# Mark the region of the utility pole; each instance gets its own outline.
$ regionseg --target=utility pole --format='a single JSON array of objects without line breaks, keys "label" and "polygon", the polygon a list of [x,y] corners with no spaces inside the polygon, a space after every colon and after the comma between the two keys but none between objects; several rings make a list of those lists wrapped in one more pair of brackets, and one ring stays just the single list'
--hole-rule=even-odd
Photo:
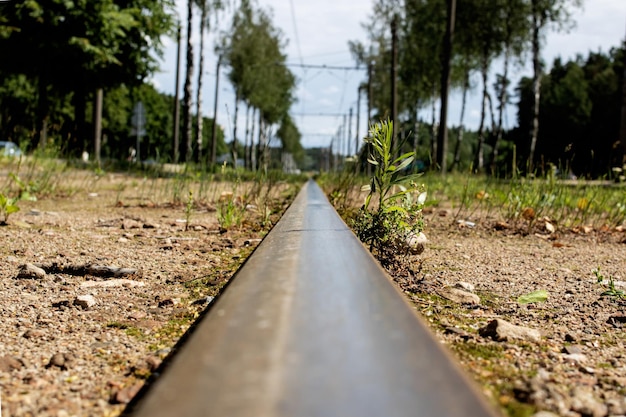
[{"label": "utility pole", "polygon": [[347,134],[347,115],[344,114],[343,118],[342,131],[342,137],[344,148],[344,153],[345,157],[347,157],[349,153],[349,142],[350,142],[349,138]]},{"label": "utility pole", "polygon": [[355,146],[355,154],[358,154],[359,146],[359,139],[360,134],[359,133],[360,122],[361,92],[362,90],[361,85],[358,89],[357,102],[356,124]]},{"label": "utility pole", "polygon": [[218,57],[216,72],[216,79],[214,101],[214,114],[212,130],[211,143],[211,157],[210,162],[213,166],[216,162],[216,153],[217,131],[217,115],[218,103],[219,81],[220,78],[219,75],[222,57],[222,56],[221,53]]},{"label": "utility pole", "polygon": [[392,140],[392,155],[398,154],[397,133],[399,129],[398,116],[397,93],[397,71],[398,51],[397,42],[398,44],[397,29],[397,23],[398,17],[395,13],[391,23],[392,48],[391,53],[392,53],[391,78],[391,102],[390,107],[391,115],[391,119],[393,123]]},{"label": "utility pole", "polygon": [[[367,112],[368,130],[367,134],[369,137],[369,128],[372,122],[371,121],[372,102],[373,92],[372,78],[373,74],[373,65],[371,61],[368,64],[368,73],[367,96]],[[371,164],[366,163],[367,176],[371,176]],[[366,156],[366,161],[369,156],[370,150],[370,145],[366,145],[366,150],[365,148]]]},{"label": "utility pole", "polygon": [[368,71],[367,94],[367,111],[368,129],[371,122],[372,103],[373,91],[372,77],[373,75],[373,65],[371,61],[368,65]]},{"label": "utility pole", "polygon": [[351,107],[349,110],[348,125],[346,141],[347,146],[347,155],[352,155],[351,151],[350,153],[351,143],[352,133],[351,129],[352,123],[352,118],[353,110]]},{"label": "utility pole", "polygon": [[181,45],[181,24],[179,19],[177,30],[177,58],[176,63],[175,86],[175,97],[173,119],[174,119],[173,134],[173,163],[177,165],[179,158],[179,136],[180,114],[179,80],[180,76]]},{"label": "utility pole", "polygon": [[455,22],[456,4],[456,0],[447,0],[447,4],[448,8],[447,13],[448,19],[442,56],[442,67],[443,69],[441,79],[441,103],[439,127],[437,141],[437,161],[440,166],[441,174],[445,176],[447,168],[446,162],[448,135],[447,122],[448,99],[450,84],[450,64]]},{"label": "utility pole", "polygon": [[[623,165],[619,168],[626,169],[626,52],[624,55],[624,76],[622,82],[622,117],[620,129],[620,137],[619,137],[622,147],[621,151],[622,155],[621,161],[618,160],[618,164],[620,161]],[[624,40],[624,48],[626,48],[626,40]],[[626,176],[626,171],[622,173]]]},{"label": "utility pole", "polygon": [[335,161],[333,152],[333,148],[334,142],[336,137],[334,135],[331,139],[330,145],[329,148],[329,171],[333,171],[334,172]]}]

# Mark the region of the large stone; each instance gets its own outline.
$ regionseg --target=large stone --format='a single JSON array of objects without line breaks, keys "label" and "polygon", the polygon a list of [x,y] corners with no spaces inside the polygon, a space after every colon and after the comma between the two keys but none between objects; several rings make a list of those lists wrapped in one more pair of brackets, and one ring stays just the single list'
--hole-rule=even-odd
[{"label": "large stone", "polygon": [[483,337],[489,337],[496,341],[505,341],[513,339],[536,342],[540,341],[541,337],[541,333],[538,330],[522,326],[515,325],[501,319],[495,319],[479,330],[479,334]]},{"label": "large stone", "polygon": [[116,392],[114,394],[111,402],[115,404],[128,404],[137,393],[139,392],[143,385],[143,383],[135,383],[135,384],[122,388]]},{"label": "large stone", "polygon": [[21,266],[17,276],[17,278],[26,279],[41,279],[45,278],[46,274],[45,270],[33,264],[29,263]]},{"label": "large stone", "polygon": [[72,354],[65,352],[67,353],[56,352],[50,359],[45,368],[50,368],[55,367],[61,370],[65,370],[69,369],[74,362],[74,357]]},{"label": "large stone", "polygon": [[96,299],[91,295],[79,295],[74,299],[73,304],[80,307],[85,310],[89,309],[94,306],[96,305]]},{"label": "large stone", "polygon": [[0,372],[9,372],[13,370],[17,370],[22,368],[24,364],[20,359],[10,356],[2,356],[0,359]]},{"label": "large stone", "polygon": [[437,292],[440,296],[456,303],[463,304],[469,304],[476,305],[480,304],[480,299],[478,295],[466,291],[458,288],[450,287],[444,287]]}]

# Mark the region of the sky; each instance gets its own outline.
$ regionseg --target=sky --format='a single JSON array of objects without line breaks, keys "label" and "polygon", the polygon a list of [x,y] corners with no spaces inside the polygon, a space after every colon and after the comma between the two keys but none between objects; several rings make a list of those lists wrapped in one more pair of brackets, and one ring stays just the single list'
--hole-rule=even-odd
[{"label": "sky", "polygon": [[[356,67],[348,48],[349,40],[366,42],[366,33],[362,26],[372,11],[372,0],[258,0],[260,7],[272,10],[274,26],[280,29],[288,42],[285,51],[289,68],[297,78],[296,102],[291,109],[291,114],[302,134],[303,147],[329,146],[345,119],[352,122],[348,129],[352,143],[366,134],[366,98],[361,99],[359,127],[356,126],[357,113],[358,85],[366,79],[366,71],[350,69],[335,70],[329,67]],[[542,57],[549,66],[558,55],[565,61],[579,54],[586,56],[589,51],[604,52],[619,45],[626,36],[626,0],[585,0],[582,8],[574,10],[572,17],[576,26],[567,33],[548,32],[543,47]],[[204,39],[207,50],[203,93],[203,116],[213,117],[217,59],[212,53],[217,36],[216,32],[212,32]],[[226,129],[226,141],[232,140],[232,116],[234,112],[234,91],[227,78],[227,67],[220,70],[220,88],[218,92],[218,123]],[[174,40],[164,39],[165,51],[160,70],[151,81],[161,91],[173,95],[175,90],[176,44]],[[479,123],[480,111],[480,84],[477,76],[473,81],[475,88],[469,94],[464,123],[469,129],[476,129]],[[450,96],[449,125],[459,125],[462,93],[452,91]],[[532,69],[529,56],[526,65],[519,65],[510,71],[514,87],[522,76],[532,76]],[[516,126],[515,105],[509,107],[505,115],[505,128]],[[199,40],[196,22],[192,36],[197,67]],[[186,0],[177,0],[179,16],[186,22]],[[181,71],[183,75],[185,51],[184,46],[185,28],[183,38]],[[431,111],[426,109],[421,116],[430,121]],[[224,14],[221,19],[222,25],[228,24],[229,18]],[[241,116],[237,126],[243,127],[246,116]],[[301,64],[308,66],[326,66],[327,68],[302,68]],[[494,71],[501,71],[501,63],[495,62]],[[182,75],[179,89],[182,98]],[[353,116],[349,118],[350,108]]]}]

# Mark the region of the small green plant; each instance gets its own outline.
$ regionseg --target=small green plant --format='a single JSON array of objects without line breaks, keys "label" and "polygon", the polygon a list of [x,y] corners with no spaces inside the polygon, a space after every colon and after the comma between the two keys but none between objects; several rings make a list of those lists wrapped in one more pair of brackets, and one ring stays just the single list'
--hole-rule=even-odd
[{"label": "small green plant", "polygon": [[245,210],[233,193],[224,193],[217,205],[217,216],[219,225],[224,229],[228,229],[234,226],[240,226],[244,218]]},{"label": "small green plant", "polygon": [[[367,160],[373,167],[373,174],[369,185],[364,186],[363,190],[368,192],[365,201],[356,218],[353,226],[358,237],[368,246],[384,267],[399,267],[407,255],[420,252],[422,248],[417,240],[423,229],[422,210],[426,197],[425,187],[417,185],[416,180],[420,174],[406,175],[405,170],[414,159],[414,153],[410,151],[394,158],[392,148],[393,122],[388,120],[371,126],[368,137],[364,140],[370,145],[372,151]],[[376,207],[372,208],[372,199],[375,195],[379,198],[374,203]]]},{"label": "small green plant", "polygon": [[[217,206],[217,217],[220,227],[227,229],[235,226],[239,227],[242,223],[244,218],[246,205],[240,197],[237,197],[237,189],[239,185],[240,179],[237,175],[231,192],[224,192],[220,197]],[[226,162],[222,167],[222,176],[227,172]]]},{"label": "small green plant", "polygon": [[[608,289],[601,294],[603,296],[608,296],[622,299],[626,299],[626,293],[622,290],[617,289],[615,286],[615,281],[613,276],[609,274],[608,281]],[[602,284],[604,282],[605,278],[601,272],[599,267],[598,267],[592,271],[596,277],[598,283]]]},{"label": "small green plant", "polygon": [[8,216],[20,210],[17,204],[18,198],[10,198],[6,196],[0,192],[0,214],[1,216],[0,221],[0,225],[4,225],[8,224]]},{"label": "small green plant", "polygon": [[188,198],[187,201],[185,209],[185,220],[186,218],[185,226],[185,230],[186,232],[189,228],[192,210],[193,210],[193,206],[194,202],[193,198],[193,194],[192,190],[189,190]]}]

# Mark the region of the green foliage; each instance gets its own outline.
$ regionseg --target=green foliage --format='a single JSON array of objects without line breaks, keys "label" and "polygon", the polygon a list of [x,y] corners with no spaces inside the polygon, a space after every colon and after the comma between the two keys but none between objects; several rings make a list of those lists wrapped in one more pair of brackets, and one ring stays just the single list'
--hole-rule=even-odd
[{"label": "green foliage", "polygon": [[[231,192],[222,193],[217,203],[217,217],[220,228],[227,229],[240,226],[244,220],[246,205],[241,197],[236,194],[240,183],[240,177],[236,176]],[[222,167],[222,176],[227,172],[226,162]]]},{"label": "green foliage", "polygon": [[[383,266],[399,266],[404,258],[412,253],[418,253],[423,249],[417,240],[423,228],[422,211],[427,196],[422,186],[418,186],[415,182],[419,174],[407,175],[404,171],[413,160],[413,152],[405,153],[397,158],[393,156],[392,143],[393,121],[383,121],[370,127],[369,137],[365,140],[371,147],[372,151],[367,160],[373,166],[374,172],[369,185],[364,186],[363,189],[369,191],[364,203],[355,220],[353,226],[358,237],[367,245]],[[378,198],[376,209],[371,209],[372,198],[375,194]]]},{"label": "green foliage", "polygon": [[285,45],[281,31],[272,25],[271,16],[262,9],[254,9],[249,2],[242,2],[241,6],[234,17],[232,30],[229,34],[224,48],[225,56],[231,68],[229,77],[237,92],[238,97],[261,111],[262,117],[267,123],[272,124],[279,122],[286,114],[294,100],[293,93],[296,79],[286,65],[286,56],[282,51]]},{"label": "green foliage", "polygon": [[281,141],[283,151],[292,154],[295,160],[300,164],[301,164],[304,158],[304,150],[300,142],[301,134],[290,115],[287,112],[283,117],[279,128],[276,133],[277,136]]},{"label": "green foliage", "polygon": [[420,190],[414,183],[421,174],[406,175],[404,171],[414,159],[414,152],[407,152],[394,159],[392,146],[393,138],[393,121],[383,121],[370,127],[369,136],[365,139],[365,143],[370,145],[373,151],[368,158],[368,162],[373,165],[374,171],[369,187],[364,187],[369,193],[365,201],[364,209],[368,210],[373,195],[378,194],[378,211],[405,211],[403,207],[394,203],[402,199],[410,198],[411,193]]},{"label": "green foliage", "polygon": [[239,227],[244,219],[245,209],[239,201],[234,197],[234,193],[223,197],[217,204],[217,217],[219,225],[224,229],[229,229],[233,227]]},{"label": "green foliage", "polygon": [[9,215],[19,211],[19,208],[17,204],[19,198],[10,198],[6,196],[0,191],[0,225],[7,225]]},{"label": "green foliage", "polygon": [[[603,296],[607,296],[620,299],[626,299],[626,293],[622,290],[617,289],[615,286],[615,281],[613,276],[609,274],[608,280],[608,284],[607,282],[608,289],[604,291],[601,295]],[[596,277],[597,283],[601,284],[604,282],[605,278],[600,271],[600,267],[598,267],[592,271]]]},{"label": "green foliage", "polygon": [[536,225],[544,225],[546,220],[559,228],[573,228],[580,231],[582,227],[598,228],[622,226],[626,220],[626,205],[624,201],[624,186],[617,184],[598,184],[581,181],[575,184],[564,182],[552,175],[545,178],[531,178],[521,177],[511,180],[502,180],[488,176],[456,173],[443,178],[434,174],[426,174],[421,180],[431,192],[429,203],[444,202],[456,210],[454,220],[460,218],[477,222],[495,217],[506,222],[511,227],[523,226],[529,231]]},{"label": "green foliage", "polygon": [[[20,97],[16,113],[17,119],[7,119],[3,113],[16,100],[0,92],[0,131],[9,130],[13,139],[20,142],[30,142],[31,149],[38,145],[40,134],[52,142],[63,138],[63,148],[78,154],[85,149],[85,140],[88,135],[86,105],[96,88],[110,89],[120,85],[136,86],[157,69],[158,59],[162,52],[161,37],[169,33],[172,23],[173,2],[169,0],[133,0],[121,3],[111,0],[100,0],[76,2],[61,0],[45,1],[34,0],[23,2],[9,2],[2,5],[2,28],[0,32],[0,56],[12,57],[1,62],[0,77],[13,83],[9,86],[12,91],[24,91],[29,88],[36,88],[36,94],[31,94],[27,106]],[[11,125],[17,121],[21,129]]]},{"label": "green foliage", "polygon": [[[615,138],[619,137],[620,115],[622,93],[620,80],[623,76],[623,60],[624,48],[612,48],[607,54],[590,52],[586,58],[579,56],[567,62],[562,62],[560,58],[555,59],[549,72],[542,77],[540,112],[540,126],[535,157],[536,173],[543,174],[547,171],[548,163],[556,165],[579,176],[598,177],[609,174],[612,167],[622,167],[622,156],[615,144]],[[528,78],[522,78],[517,87],[519,97],[518,108],[518,128],[513,131],[512,138],[520,151],[520,169],[524,173],[527,150],[525,133],[532,129],[532,109],[533,103],[532,80]]]}]

